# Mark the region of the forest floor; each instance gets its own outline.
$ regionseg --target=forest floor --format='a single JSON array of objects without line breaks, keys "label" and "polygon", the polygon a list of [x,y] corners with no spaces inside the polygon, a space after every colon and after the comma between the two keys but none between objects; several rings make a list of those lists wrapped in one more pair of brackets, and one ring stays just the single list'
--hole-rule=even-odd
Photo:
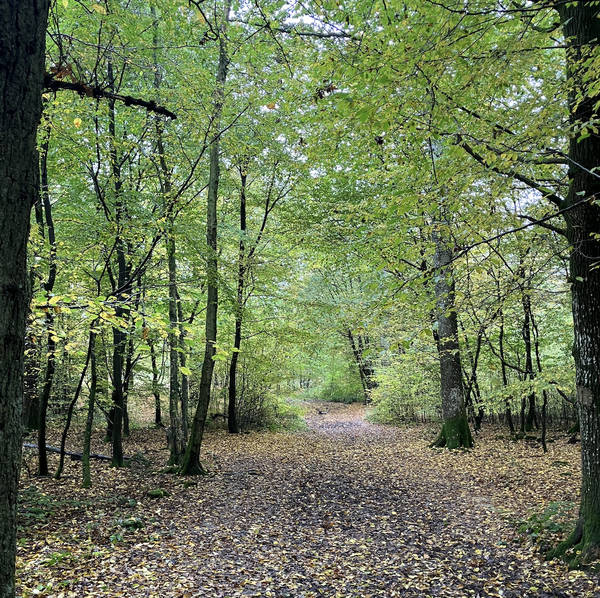
[{"label": "forest floor", "polygon": [[[323,416],[310,404],[307,431],[231,436],[220,432],[208,434],[203,455],[213,474],[192,480],[160,472],[165,463],[164,434],[155,430],[135,430],[126,445],[126,454],[145,454],[128,469],[116,470],[101,462],[93,463],[93,489],[80,489],[81,464],[68,461],[62,480],[35,478],[23,470],[18,557],[19,596],[233,597],[373,597],[416,596],[600,597],[600,581],[592,573],[568,572],[563,563],[543,561],[535,535],[552,542],[574,512],[579,484],[579,449],[557,436],[545,456],[538,444],[506,440],[503,430],[490,428],[478,437],[473,451],[450,453],[426,448],[435,431],[424,427],[395,428],[367,423],[363,407],[330,404]],[[162,487],[169,495],[153,499],[146,492]],[[98,436],[96,452],[108,452]],[[34,458],[28,453],[29,467],[34,471]]]}]

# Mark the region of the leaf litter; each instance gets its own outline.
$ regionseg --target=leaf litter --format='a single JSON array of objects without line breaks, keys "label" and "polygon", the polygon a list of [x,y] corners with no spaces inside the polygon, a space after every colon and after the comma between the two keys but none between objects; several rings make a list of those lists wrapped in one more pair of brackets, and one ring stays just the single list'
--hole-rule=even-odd
[{"label": "leaf litter", "polygon": [[[160,430],[135,430],[127,442],[127,453],[144,455],[127,469],[114,469],[103,463],[93,463],[93,488],[80,489],[80,464],[68,461],[62,480],[22,476],[18,557],[18,596],[82,597],[86,596],[203,597],[429,597],[600,597],[600,580],[592,572],[568,571],[561,561],[544,562],[539,543],[557,541],[575,516],[580,482],[578,448],[558,437],[544,456],[538,444],[510,442],[497,427],[484,430],[472,452],[451,452],[426,448],[436,432],[424,427],[395,428],[366,422],[364,407],[329,404],[325,413],[307,416],[308,430],[297,432],[270,432],[231,436],[221,431],[206,435],[204,457],[212,475],[200,478],[183,478],[163,472],[168,455]],[[546,525],[538,514],[558,503],[567,527]],[[102,449],[100,434],[94,444]]]}]

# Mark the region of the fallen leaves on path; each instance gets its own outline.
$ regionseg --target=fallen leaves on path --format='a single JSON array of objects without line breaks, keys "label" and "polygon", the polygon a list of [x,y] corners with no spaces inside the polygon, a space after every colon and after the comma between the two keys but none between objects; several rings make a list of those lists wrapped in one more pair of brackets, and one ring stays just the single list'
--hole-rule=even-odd
[{"label": "fallen leaves on path", "polygon": [[450,452],[426,448],[433,432],[422,428],[399,429],[366,423],[362,406],[330,405],[326,414],[308,416],[308,431],[230,436],[220,432],[207,436],[204,455],[214,474],[203,478],[182,478],[159,472],[167,457],[160,432],[139,429],[129,441],[128,453],[143,452],[150,462],[134,464],[131,469],[115,470],[104,464],[93,464],[94,488],[81,490],[79,464],[70,462],[63,480],[24,478],[18,559],[19,591],[22,596],[232,597],[380,597],[413,596],[591,597],[600,595],[599,580],[590,573],[568,572],[561,562],[545,562],[530,540],[516,530],[516,523],[554,503],[573,506],[578,498],[578,449],[559,438],[544,456],[538,445],[515,443],[500,437],[497,429],[482,433],[473,452]]}]

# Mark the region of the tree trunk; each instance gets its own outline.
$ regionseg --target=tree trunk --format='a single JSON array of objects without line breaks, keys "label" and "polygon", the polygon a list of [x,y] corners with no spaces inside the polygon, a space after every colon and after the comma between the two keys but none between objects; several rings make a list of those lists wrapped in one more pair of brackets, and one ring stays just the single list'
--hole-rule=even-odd
[{"label": "tree trunk", "polygon": [[[120,162],[116,147],[116,113],[115,102],[112,98],[109,102],[109,134],[111,170],[113,179],[115,199],[115,223],[116,227],[115,250],[117,265],[117,286],[115,316],[121,320],[126,320],[129,313],[127,305],[130,295],[129,288],[125,288],[128,275],[128,268],[126,256],[126,246],[123,237],[123,231],[124,207],[122,193],[122,182]],[[112,380],[113,384],[112,401],[112,420],[111,424],[112,444],[112,466],[120,467],[124,466],[122,441],[123,427],[123,416],[125,405],[123,388],[125,368],[125,356],[127,341],[127,335],[121,328],[114,326],[112,330],[113,338]],[[108,60],[108,75],[109,89],[114,92],[114,77],[112,61]]]},{"label": "tree trunk", "polygon": [[[522,298],[521,298],[524,316],[522,328],[522,333],[525,349],[525,368],[524,377],[533,383],[535,376],[533,365],[532,351],[531,324],[532,317],[531,300],[528,288],[521,288]],[[522,409],[523,415],[521,432],[531,432],[537,427],[536,408],[536,400],[535,393],[532,389],[529,393]],[[525,417],[525,410],[527,412]]]},{"label": "tree trunk", "polygon": [[[38,419],[38,475],[45,476],[49,474],[46,450],[47,410],[52,390],[56,368],[56,333],[54,329],[54,316],[53,307],[48,307],[46,315],[46,326],[48,331],[47,350],[47,360],[42,391],[38,403],[39,412]],[[48,301],[50,301],[56,278],[57,267],[56,262],[56,246],[55,231],[49,194],[47,162],[50,136],[50,128],[46,126],[44,130],[44,137],[41,149],[40,164],[41,186],[41,196],[49,246],[49,266],[48,279],[43,285]]]},{"label": "tree trunk", "polygon": [[[180,396],[181,394],[181,420],[182,442],[182,455],[187,445],[189,428],[189,418],[188,414],[189,408],[189,377],[182,369],[186,368],[187,356],[187,349],[185,339],[187,335],[183,319],[183,310],[180,296],[178,296],[177,305],[179,325],[179,346],[180,354],[179,354],[181,377]],[[195,309],[190,316],[190,324],[193,319]]]},{"label": "tree trunk", "polygon": [[[59,465],[55,474],[55,478],[59,479],[62,474],[64,466],[64,460],[66,452],[66,442],[72,419],[73,412],[80,395],[91,358],[92,351],[94,350],[94,340],[95,334],[91,329],[89,336],[88,349],[85,363],[76,389],[73,397],[69,404],[65,424],[61,438]],[[92,328],[96,325],[95,321]]]},{"label": "tree trunk", "polygon": [[[499,340],[499,354],[501,363],[501,367],[503,387],[506,389],[508,386],[508,380],[506,364],[504,352],[504,313],[502,307],[500,307],[499,314],[500,321]],[[509,396],[505,397],[505,414],[511,435],[515,435],[515,430],[513,420]],[[500,301],[499,285],[498,283],[498,298]]]},{"label": "tree trunk", "polygon": [[[177,277],[176,244],[174,236],[174,218],[173,214],[171,173],[167,165],[163,136],[162,124],[158,116],[156,122],[156,131],[158,159],[162,176],[161,181],[161,190],[164,202],[164,209],[167,228],[165,238],[169,281],[168,290],[169,302],[168,306],[169,324],[168,340],[169,348],[169,426],[167,435],[170,454],[168,463],[172,465],[179,464],[185,447],[180,410],[181,397],[180,380],[179,327],[178,316],[179,297],[177,287]],[[160,68],[158,62],[158,21],[156,17],[156,11],[153,5],[150,9],[154,18],[153,25],[153,39],[155,47],[153,54],[155,72],[154,86],[158,96],[161,83]]]},{"label": "tree trunk", "polygon": [[39,407],[38,424],[38,475],[43,476],[47,476],[49,472],[46,449],[46,439],[47,411],[56,368],[56,351],[55,332],[53,327],[54,319],[50,311],[46,315],[46,325],[48,329],[47,354],[48,353],[43,385],[41,394],[38,403]]},{"label": "tree trunk", "polygon": [[366,405],[369,401],[370,397],[368,384],[362,364],[362,358],[353,334],[351,329],[347,329],[346,335],[349,341],[355,361],[356,362],[363,390],[364,404]]},{"label": "tree trunk", "polygon": [[433,231],[433,240],[435,245],[434,266],[436,271],[435,286],[436,315],[440,368],[441,394],[443,425],[440,434],[432,446],[445,447],[449,449],[474,446],[465,411],[461,361],[459,349],[457,314],[455,308],[455,286],[452,267],[452,250],[448,242],[443,237],[442,231],[438,228]]},{"label": "tree trunk", "polygon": [[247,174],[244,163],[240,170],[241,187],[240,194],[240,236],[238,256],[238,266],[234,340],[233,351],[229,371],[228,402],[228,419],[227,421],[229,433],[239,433],[239,428],[236,405],[237,397],[236,379],[239,354],[241,346],[244,299],[245,276],[246,272],[245,257],[245,236],[247,232],[246,209],[246,194]]},{"label": "tree trunk", "polygon": [[129,390],[133,387],[134,379],[134,374],[133,369],[135,364],[134,355],[135,346],[134,345],[135,322],[132,318],[131,321],[127,343],[125,365],[125,370],[123,386],[124,403],[123,410],[123,433],[125,437],[130,437],[130,423],[128,406]]},{"label": "tree trunk", "polygon": [[156,357],[156,353],[153,340],[148,342],[150,350],[152,373],[152,388],[155,404],[155,426],[160,427],[162,426],[162,418],[160,396],[160,390],[158,382],[159,373],[158,370]]},{"label": "tree trunk", "polygon": [[219,138],[219,130],[224,102],[224,90],[229,62],[225,38],[231,3],[227,0],[220,29],[219,44],[219,60],[217,72],[214,108],[214,129],[216,133],[210,145],[210,167],[207,206],[207,247],[208,251],[207,268],[207,302],[205,326],[205,349],[201,375],[198,403],[192,423],[189,440],[181,467],[181,474],[186,475],[204,474],[205,471],[200,462],[200,454],[206,418],[210,401],[210,395],[214,364],[215,346],[217,335],[218,278],[217,231],[217,204],[220,175]]},{"label": "tree trunk", "polygon": [[0,598],[13,598],[15,591],[14,579],[16,540],[16,513],[18,481],[21,459],[21,448],[23,384],[23,357],[26,316],[29,302],[28,273],[26,264],[30,211],[38,196],[39,167],[36,146],[36,133],[41,113],[41,96],[44,72],[45,33],[49,0],[6,0],[0,4],[0,231],[1,235],[0,250],[0,559]]},{"label": "tree trunk", "polygon": [[[595,173],[600,165],[600,137],[595,134],[579,140],[576,133],[570,136],[569,159],[571,165],[567,207],[579,204],[565,213],[568,238],[571,246],[570,267],[574,329],[573,353],[575,362],[577,399],[581,433],[582,473],[581,501],[578,521],[571,536],[553,551],[550,556],[560,555],[570,548],[574,548],[571,566],[580,566],[600,557],[600,276],[598,264],[600,258],[600,207],[597,202],[600,197],[600,180]],[[581,48],[586,48],[586,52],[597,49],[600,32],[599,6],[591,2],[565,3],[558,8],[564,35],[571,47],[567,51],[567,75],[573,94],[570,98],[570,118],[572,126],[598,120],[600,116],[597,108],[600,98],[587,96],[581,76],[586,72],[579,63],[581,59]],[[574,98],[578,91],[582,97]]]},{"label": "tree trunk", "polygon": [[169,224],[169,231],[166,237],[168,265],[169,287],[169,331],[168,335],[169,349],[169,413],[170,423],[168,436],[170,453],[169,464],[179,464],[182,454],[180,406],[179,363],[179,339],[178,312],[177,308],[178,300],[176,277],[175,241],[173,237],[173,223],[172,218]]},{"label": "tree trunk", "polygon": [[89,340],[90,344],[89,350],[90,354],[90,382],[87,413],[82,454],[82,487],[87,488],[91,487],[90,457],[91,447],[91,439],[93,428],[93,424],[97,384],[96,342],[96,333],[94,330],[94,325],[92,325],[92,329]]}]

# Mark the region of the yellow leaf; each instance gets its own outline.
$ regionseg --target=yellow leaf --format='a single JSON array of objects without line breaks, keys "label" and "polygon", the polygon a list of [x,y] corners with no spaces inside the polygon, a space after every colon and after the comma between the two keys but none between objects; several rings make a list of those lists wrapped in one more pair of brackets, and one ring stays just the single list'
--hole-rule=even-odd
[{"label": "yellow leaf", "polygon": [[271,102],[266,105],[266,107],[270,110],[274,110],[276,107],[276,103],[272,102]]},{"label": "yellow leaf", "polygon": [[75,127],[78,128],[80,127],[82,123],[82,119],[80,118],[75,118],[73,122]]},{"label": "yellow leaf", "polygon": [[101,14],[106,15],[107,13],[106,8],[103,6],[97,3],[95,3],[92,5],[92,9],[98,13]]},{"label": "yellow leaf", "polygon": [[62,0],[62,4],[64,8],[67,8],[68,6],[68,0]]}]

